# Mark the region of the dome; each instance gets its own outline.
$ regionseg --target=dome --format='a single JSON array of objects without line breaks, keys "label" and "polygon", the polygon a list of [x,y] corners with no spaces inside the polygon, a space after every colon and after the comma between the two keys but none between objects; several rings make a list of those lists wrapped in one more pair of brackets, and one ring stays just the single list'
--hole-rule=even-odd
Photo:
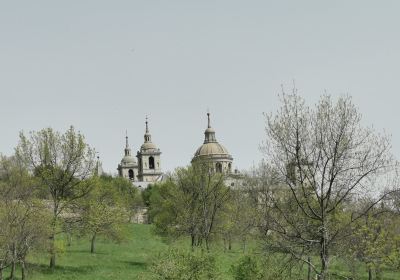
[{"label": "dome", "polygon": [[226,148],[222,145],[217,142],[215,135],[215,130],[211,127],[210,122],[210,115],[211,114],[207,113],[208,121],[208,125],[204,133],[205,137],[203,144],[196,151],[192,160],[193,161],[197,159],[216,160],[221,160],[231,162],[233,159]]},{"label": "dome", "polygon": [[125,165],[133,164],[137,164],[136,158],[130,155],[126,155],[122,158],[121,163]]},{"label": "dome", "polygon": [[224,147],[220,144],[216,142],[211,142],[213,143],[206,143],[200,146],[195,153],[194,157],[203,156],[217,155],[230,156],[226,148]]},{"label": "dome", "polygon": [[143,145],[142,143],[141,150],[144,150],[157,149],[156,145],[154,143],[150,142],[145,142]]}]

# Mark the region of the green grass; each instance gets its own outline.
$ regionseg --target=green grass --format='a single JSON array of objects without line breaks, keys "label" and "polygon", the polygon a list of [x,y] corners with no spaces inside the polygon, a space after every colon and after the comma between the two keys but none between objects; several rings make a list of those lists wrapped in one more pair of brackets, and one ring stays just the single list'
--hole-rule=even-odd
[{"label": "green grass", "polygon": [[157,236],[152,233],[151,226],[147,225],[131,225],[128,230],[127,240],[119,244],[114,243],[100,239],[96,243],[96,253],[90,254],[90,244],[89,239],[78,239],[73,241],[71,247],[65,247],[65,252],[57,257],[57,266],[54,272],[48,269],[48,265],[49,259],[47,255],[36,256],[30,260],[32,270],[29,277],[36,280],[53,279],[94,279],[98,280],[105,279],[137,279],[140,274],[145,273],[148,265],[157,254],[165,250],[168,246]]},{"label": "green grass", "polygon": [[[147,279],[149,274],[148,268],[152,262],[158,257],[159,253],[165,252],[170,247],[179,247],[189,249],[189,240],[183,240],[167,244],[158,236],[153,233],[151,225],[135,225],[128,226],[127,240],[119,244],[114,243],[100,239],[97,241],[95,254],[90,253],[90,243],[88,238],[74,239],[70,247],[65,247],[65,252],[57,257],[57,268],[52,272],[48,267],[49,258],[47,254],[31,255],[29,259],[29,279],[36,280],[63,279],[83,279],[87,280],[118,279]],[[239,245],[233,247],[233,251],[223,253],[222,244],[214,244],[212,252],[216,257],[218,269],[223,276],[223,279],[232,279],[230,272],[231,266],[236,263],[243,255]],[[331,267],[334,272],[343,275],[350,275],[344,272],[345,264],[338,262],[334,262]],[[388,271],[384,275],[384,279],[400,279],[400,274]],[[360,266],[359,270],[363,275],[362,279],[367,279],[367,274],[364,267]],[[5,271],[5,276],[8,276],[9,271]],[[17,276],[20,277],[19,270]]]}]

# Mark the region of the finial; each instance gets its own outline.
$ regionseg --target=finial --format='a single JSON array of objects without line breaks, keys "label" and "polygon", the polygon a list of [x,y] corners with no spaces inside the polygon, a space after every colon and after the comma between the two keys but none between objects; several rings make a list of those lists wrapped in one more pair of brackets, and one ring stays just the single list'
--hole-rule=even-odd
[{"label": "finial", "polygon": [[128,137],[127,130],[126,131],[126,138],[125,136],[126,140],[126,149],[130,148],[129,147],[128,141]]},{"label": "finial", "polygon": [[208,128],[211,128],[210,121],[210,114],[209,110],[207,110],[208,124]]},{"label": "finial", "polygon": [[149,132],[148,127],[148,117],[146,114],[146,123],[145,121],[146,125],[146,133],[148,133]]}]

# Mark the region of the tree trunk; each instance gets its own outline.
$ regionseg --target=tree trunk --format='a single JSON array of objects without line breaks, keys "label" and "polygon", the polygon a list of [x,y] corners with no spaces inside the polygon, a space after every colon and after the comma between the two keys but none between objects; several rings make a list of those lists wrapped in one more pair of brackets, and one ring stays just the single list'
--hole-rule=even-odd
[{"label": "tree trunk", "polygon": [[223,242],[224,252],[225,253],[227,249],[226,242],[226,238],[223,238]]},{"label": "tree trunk", "polygon": [[371,280],[373,279],[372,270],[371,268],[368,268],[368,279]]},{"label": "tree trunk", "polygon": [[11,270],[9,279],[12,280],[16,279],[15,278],[16,266],[16,247],[14,243],[12,246],[12,255]]},{"label": "tree trunk", "polygon": [[72,235],[69,231],[67,234],[67,246],[70,247],[72,243]]},{"label": "tree trunk", "polygon": [[25,280],[26,278],[26,269],[25,260],[22,260],[21,263],[21,280]]},{"label": "tree trunk", "polygon": [[208,253],[210,250],[209,246],[209,242],[208,238],[205,238],[206,249]]},{"label": "tree trunk", "polygon": [[195,242],[195,235],[193,234],[191,234],[191,246],[192,252],[194,250]]},{"label": "tree trunk", "polygon": [[55,235],[53,232],[50,238],[50,263],[49,265],[52,270],[54,270],[56,265],[56,260],[55,243]]},{"label": "tree trunk", "polygon": [[3,271],[4,267],[3,269],[3,265],[4,264],[0,263],[0,280],[3,280]]},{"label": "tree trunk", "polygon": [[56,266],[56,254],[55,241],[56,235],[57,217],[57,211],[58,207],[54,206],[54,211],[52,225],[52,229],[50,239],[50,264],[49,264],[51,269],[54,270]]},{"label": "tree trunk", "polygon": [[91,240],[91,251],[89,251],[93,254],[95,250],[95,245],[96,233],[94,233]]},{"label": "tree trunk", "polygon": [[230,251],[232,248],[231,239],[229,236],[228,243],[228,250]]},{"label": "tree trunk", "polygon": [[309,256],[307,260],[308,260],[308,267],[307,280],[311,280],[311,259]]},{"label": "tree trunk", "polygon": [[16,267],[14,259],[11,263],[11,270],[9,279],[12,280],[16,279],[15,278],[15,271]]},{"label": "tree trunk", "polygon": [[320,251],[321,269],[321,273],[319,277],[320,280],[326,280],[327,278],[328,269],[329,263],[329,258],[327,244],[327,232],[325,227],[325,223],[323,223],[322,226],[321,238],[320,243]]}]

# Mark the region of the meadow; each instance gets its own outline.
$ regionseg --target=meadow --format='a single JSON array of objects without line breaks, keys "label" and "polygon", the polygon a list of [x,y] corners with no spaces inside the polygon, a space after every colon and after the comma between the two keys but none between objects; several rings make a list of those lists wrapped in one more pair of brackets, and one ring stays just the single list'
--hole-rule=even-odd
[{"label": "meadow", "polygon": [[[53,271],[49,269],[48,264],[49,260],[47,254],[31,254],[29,261],[29,272],[28,279],[36,280],[77,279],[97,280],[116,279],[150,279],[150,274],[149,267],[153,261],[157,260],[159,254],[166,251],[170,247],[177,247],[190,249],[188,240],[181,240],[171,243],[165,241],[154,233],[151,225],[145,225],[131,224],[127,229],[127,239],[120,243],[115,243],[105,240],[99,239],[96,248],[96,253],[90,254],[90,243],[88,238],[73,238],[71,246],[65,246],[64,252],[58,255],[56,269]],[[215,246],[212,250],[216,257],[217,265],[218,269],[221,274],[221,279],[234,279],[231,270],[232,264],[236,264],[243,255],[240,247],[237,243],[231,251],[223,252],[222,245]],[[347,275],[343,270],[345,264],[333,262],[333,271],[341,275]],[[383,279],[392,280],[400,279],[400,273],[386,271]],[[361,279],[369,279],[364,266],[359,265],[359,273],[363,275]],[[345,279],[347,278],[333,276],[332,279]],[[6,271],[4,276],[8,276],[8,271]]]}]

